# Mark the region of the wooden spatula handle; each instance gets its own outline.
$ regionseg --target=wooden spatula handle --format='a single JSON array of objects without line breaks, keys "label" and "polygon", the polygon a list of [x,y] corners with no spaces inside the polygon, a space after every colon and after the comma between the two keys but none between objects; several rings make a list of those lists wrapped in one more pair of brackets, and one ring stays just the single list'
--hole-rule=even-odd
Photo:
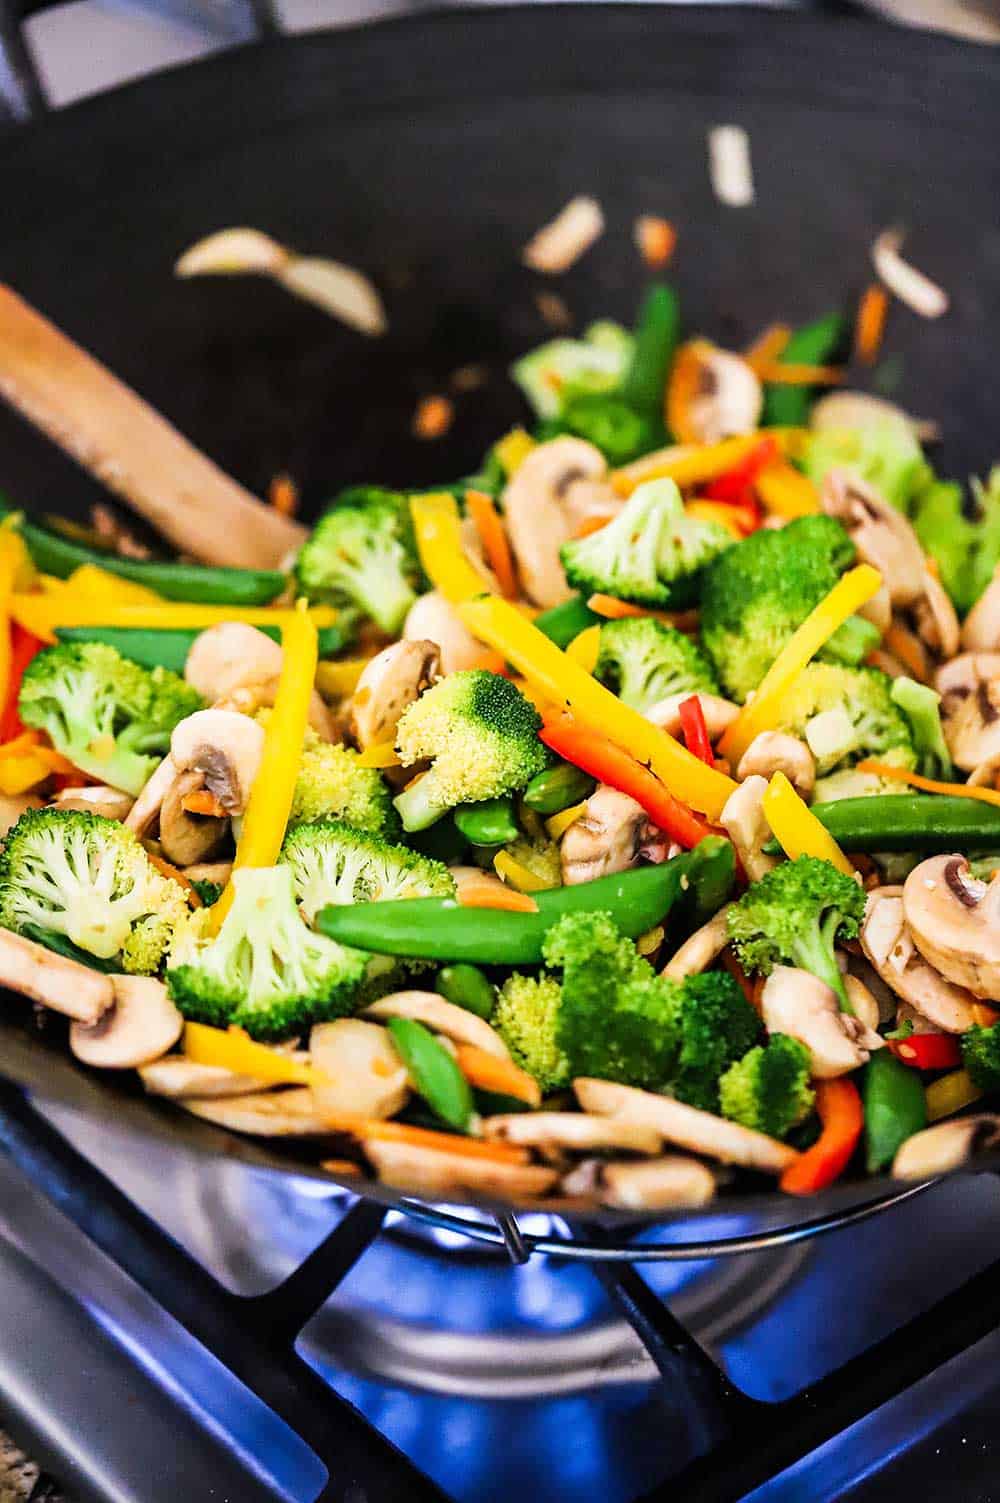
[{"label": "wooden spatula handle", "polygon": [[236,567],[275,567],[302,542],[306,530],[255,498],[192,445],[153,408],[10,289],[0,285],[0,396],[158,529],[179,550],[207,563]]}]

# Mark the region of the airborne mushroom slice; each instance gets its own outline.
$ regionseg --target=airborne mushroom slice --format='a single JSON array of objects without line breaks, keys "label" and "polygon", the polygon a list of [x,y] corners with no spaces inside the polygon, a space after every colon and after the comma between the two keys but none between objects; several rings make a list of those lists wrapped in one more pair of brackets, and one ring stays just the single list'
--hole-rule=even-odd
[{"label": "airborne mushroom slice", "polygon": [[364,1151],[382,1181],[399,1189],[446,1196],[468,1192],[513,1199],[529,1198],[544,1195],[556,1182],[558,1174],[555,1168],[498,1162],[408,1143],[365,1139]]},{"label": "airborne mushroom slice", "polygon": [[841,1011],[836,994],[827,984],[810,973],[793,967],[776,966],[766,980],[761,996],[762,1015],[769,1034],[782,1033],[797,1039],[810,1051],[810,1074],[816,1079],[830,1079],[848,1073],[866,1063],[871,1051],[884,1046],[884,1040],[859,1018]]},{"label": "airborne mushroom slice", "polygon": [[730,796],[721,812],[720,823],[730,837],[750,881],[757,882],[777,865],[777,858],[766,854],[763,847],[771,839],[771,831],[763,811],[763,798],[769,784],[763,776],[755,774],[747,778]]},{"label": "airborne mushroom slice", "polygon": [[[607,1161],[596,1165],[593,1192],[603,1204],[631,1211],[647,1211],[704,1206],[714,1198],[716,1187],[715,1175],[707,1166],[695,1159],[682,1155],[671,1155],[647,1161]],[[571,1181],[564,1178],[563,1187],[571,1193]]]},{"label": "airborne mushroom slice", "polygon": [[752,740],[739,762],[736,775],[740,782],[755,774],[769,779],[777,771],[783,772],[801,796],[808,799],[814,789],[816,774],[816,761],[806,743],[790,733],[777,731],[762,731]]},{"label": "airborne mushroom slice", "polygon": [[964,1033],[973,1026],[975,998],[970,991],[947,980],[917,949],[906,922],[901,889],[897,887],[876,888],[868,894],[860,936],[862,950],[878,974],[894,993],[944,1032]]},{"label": "airborne mushroom slice", "polygon": [[440,676],[441,654],[434,641],[423,639],[397,641],[371,659],[363,670],[350,702],[350,728],[356,743],[361,749],[394,739],[397,724],[402,713]]},{"label": "airborne mushroom slice", "polygon": [[936,1124],[909,1137],[898,1150],[892,1166],[893,1177],[905,1179],[925,1179],[952,1172],[979,1155],[994,1151],[1000,1146],[1000,1115],[982,1113]]},{"label": "airborne mushroom slice", "polygon": [[572,595],[559,556],[560,547],[573,536],[574,526],[570,503],[573,487],[578,483],[602,480],[608,471],[605,459],[597,448],[583,440],[565,436],[537,446],[523,461],[504,490],[504,505],[507,530],[525,592],[534,604],[544,607],[556,606]]},{"label": "airborne mushroom slice", "polygon": [[446,1000],[435,993],[412,990],[395,993],[384,997],[364,1009],[365,1015],[381,1020],[396,1017],[413,1019],[456,1043],[468,1043],[504,1060],[510,1060],[509,1051],[500,1037],[490,1025],[476,1015]]},{"label": "airborne mushroom slice", "polygon": [[86,1025],[95,1025],[115,1002],[111,977],[75,961],[59,955],[29,939],[5,929],[0,929],[0,985],[27,998]]},{"label": "airborne mushroom slice", "polygon": [[421,596],[410,609],[403,628],[403,640],[416,642],[430,640],[439,650],[441,672],[447,674],[475,667],[482,662],[483,647],[463,623],[454,608],[440,592],[432,591]]},{"label": "airborne mushroom slice", "polygon": [[733,904],[726,904],[709,920],[691,935],[674,954],[664,968],[662,974],[675,980],[681,980],[688,976],[703,973],[725,947],[729,940],[728,913]]},{"label": "airborne mushroom slice", "polygon": [[75,1022],[70,1028],[70,1048],[74,1055],[84,1063],[97,1068],[128,1069],[148,1064],[166,1054],[179,1040],[183,1027],[183,1017],[168,996],[165,985],[154,977],[115,975],[111,977],[115,1003],[93,1026]]},{"label": "airborne mushroom slice", "polygon": [[911,872],[904,885],[902,902],[905,921],[921,955],[948,980],[983,999],[1000,998],[1000,882],[996,878],[988,884],[972,877],[967,858],[958,854],[936,856],[923,861]]},{"label": "airborne mushroom slice", "polygon": [[320,1110],[328,1113],[353,1114],[370,1119],[384,1119],[394,1116],[406,1103],[410,1094],[408,1074],[386,1028],[353,1017],[313,1026],[310,1036],[311,1064],[328,1079],[326,1083],[313,1085],[314,1101]]},{"label": "airborne mushroom slice", "polygon": [[534,1149],[549,1161],[563,1162],[569,1153],[586,1153],[611,1149],[642,1154],[658,1154],[662,1147],[662,1136],[653,1128],[609,1117],[570,1112],[547,1112],[543,1111],[496,1116],[484,1119],[482,1125],[483,1137]]},{"label": "airborne mushroom slice", "polygon": [[586,801],[586,811],[566,831],[560,846],[560,859],[563,883],[567,885],[579,884],[628,870],[637,864],[650,832],[648,815],[639,803],[628,795],[602,784]]}]

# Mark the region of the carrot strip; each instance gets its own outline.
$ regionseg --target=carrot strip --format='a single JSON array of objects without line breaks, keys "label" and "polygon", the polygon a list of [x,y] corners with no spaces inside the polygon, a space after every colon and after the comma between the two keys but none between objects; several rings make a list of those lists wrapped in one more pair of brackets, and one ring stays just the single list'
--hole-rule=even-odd
[{"label": "carrot strip", "polygon": [[472,879],[459,885],[458,900],[460,906],[474,908],[526,913],[536,913],[539,907],[530,894],[520,892],[500,882],[484,880],[481,884]]},{"label": "carrot strip", "polygon": [[471,1085],[480,1089],[513,1097],[535,1108],[541,1104],[541,1091],[536,1081],[526,1072],[509,1060],[502,1059],[474,1045],[459,1043],[456,1047],[456,1061],[462,1073]]},{"label": "carrot strip", "polygon": [[474,521],[487,561],[496,577],[503,595],[506,599],[517,599],[519,589],[513,557],[507,535],[492,498],[482,492],[471,489],[465,492],[466,510]]},{"label": "carrot strip", "polygon": [[896,624],[892,624],[885,633],[883,639],[884,645],[907,669],[911,676],[924,684],[930,683],[931,673],[927,655],[918,639],[907,629]]},{"label": "carrot strip", "polygon": [[794,1195],[807,1195],[817,1192],[836,1180],[846,1167],[862,1132],[864,1119],[861,1098],[856,1087],[846,1078],[816,1081],[816,1107],[822,1123],[822,1132],[817,1142],[785,1170],[780,1179],[781,1190]]},{"label": "carrot strip", "polygon": [[677,230],[671,222],[659,216],[641,215],[635,221],[633,233],[636,246],[647,266],[656,269],[660,269],[666,266],[672,258],[677,243]]},{"label": "carrot strip", "polygon": [[272,478],[268,491],[268,503],[281,515],[291,518],[296,515],[299,503],[299,492],[295,481],[286,473],[279,473]]},{"label": "carrot strip", "polygon": [[182,809],[191,814],[210,817],[225,817],[226,812],[216,796],[207,789],[200,789],[182,797],[181,802]]},{"label": "carrot strip", "polygon": [[348,1113],[324,1113],[324,1125],[332,1132],[342,1132],[363,1140],[367,1139],[409,1142],[413,1145],[478,1158],[513,1164],[524,1164],[529,1157],[525,1149],[511,1145],[441,1132],[394,1121],[371,1119]]},{"label": "carrot strip", "polygon": [[856,764],[859,771],[873,773],[883,778],[903,782],[922,791],[936,794],[966,797],[1000,807],[1000,791],[993,789],[930,779],[905,769],[871,759],[867,759]]},{"label": "carrot strip", "polygon": [[199,908],[203,906],[202,900],[192,882],[177,867],[157,854],[149,850],[147,845],[146,853],[151,863],[164,877],[174,880],[185,889],[189,905],[194,908]]},{"label": "carrot strip", "polygon": [[870,284],[860,300],[856,319],[854,338],[854,350],[856,358],[862,363],[870,366],[874,364],[882,344],[888,314],[889,298],[885,289],[880,284]]},{"label": "carrot strip", "polygon": [[789,341],[792,331],[789,325],[777,323],[767,327],[746,350],[743,357],[745,362],[759,375],[765,370],[770,368],[779,358]]},{"label": "carrot strip", "polygon": [[801,363],[787,363],[775,362],[761,370],[761,378],[770,385],[803,385],[810,386],[843,384],[845,373],[842,367]]}]

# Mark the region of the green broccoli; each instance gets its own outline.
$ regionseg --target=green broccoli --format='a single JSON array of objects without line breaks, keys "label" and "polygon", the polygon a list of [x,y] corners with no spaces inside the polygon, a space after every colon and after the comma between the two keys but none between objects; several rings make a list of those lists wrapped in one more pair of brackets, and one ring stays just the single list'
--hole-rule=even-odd
[{"label": "green broccoli", "polygon": [[50,808],[27,811],[8,834],[0,860],[0,924],[19,933],[28,926],[63,936],[80,949],[103,960],[114,959],[122,971],[138,974],[156,973],[174,931],[188,911],[185,892],[179,883],[163,876],[151,862],[138,838],[119,822],[86,812]]},{"label": "green broccoli", "polygon": [[560,416],[566,397],[574,398],[590,394],[609,394],[619,386],[628,368],[634,347],[633,337],[621,326],[608,320],[590,325],[582,339],[561,338],[547,342],[520,358],[512,367],[510,373],[540,419],[555,419]]},{"label": "green broccoli", "polygon": [[389,635],[397,635],[424,579],[414,543],[407,499],[401,493],[359,485],[343,492],[317,523],[298,555],[295,572],[300,589],[310,600],[319,600],[362,612]]},{"label": "green broccoli", "polygon": [[719,687],[707,658],[693,639],[649,616],[610,621],[601,626],[595,677],[610,688],[624,703],[642,712],[672,694],[701,692],[718,694]]},{"label": "green broccoli", "polygon": [[778,728],[805,739],[816,760],[818,774],[823,776],[843,766],[870,757],[909,769],[917,763],[908,721],[893,699],[891,679],[876,668],[849,668],[814,662],[803,669],[781,704]]},{"label": "green broccoli", "polygon": [[901,781],[884,778],[875,773],[861,772],[855,767],[847,767],[816,780],[811,800],[812,804],[830,803],[842,800],[870,796],[904,796],[912,791]]},{"label": "green broccoli", "polygon": [[112,786],[137,796],[169,748],[171,732],[177,723],[203,707],[200,695],[176,674],[162,667],[146,669],[127,659],[112,647],[98,642],[56,644],[39,652],[24,671],[17,708],[24,725],[46,732],[56,749],[83,771]]},{"label": "green broccoli", "polygon": [[814,1104],[815,1094],[810,1085],[810,1053],[800,1041],[784,1034],[773,1034],[765,1047],[757,1045],[728,1068],[719,1081],[719,1093],[722,1115],[744,1126],[781,1139],[808,1115]]},{"label": "green broccoli", "polygon": [[687,606],[695,599],[704,567],[734,544],[731,534],[719,524],[687,517],[677,486],[670,480],[657,480],[638,486],[618,516],[597,532],[562,545],[560,555],[569,583],[586,596],[595,592],[651,606]]},{"label": "green broccoli", "polygon": [[556,976],[543,973],[537,976],[528,976],[515,972],[510,975],[500,989],[491,1022],[506,1044],[514,1060],[536,1080],[544,1093],[559,1089],[569,1084],[571,1077],[569,1063],[557,1040],[557,1026],[561,1000],[561,988]]},{"label": "green broccoli", "polygon": [[332,1020],[352,1012],[372,958],[313,932],[299,915],[294,896],[290,865],[266,868],[244,868],[233,873],[234,901],[216,937],[209,936],[207,910],[197,910],[175,935],[166,976],[169,993],[185,1017],[219,1027],[240,1026],[256,1039],[279,1039],[300,1032],[316,1022]]},{"label": "green broccoli", "polygon": [[726,971],[710,971],[690,976],[677,984],[676,1018],[679,1031],[679,1047],[674,1071],[669,1083],[671,1093],[686,1104],[714,1113],[719,1113],[719,1081],[724,1072],[760,1039],[762,1030],[759,1017],[747,1000],[735,979]]},{"label": "green broccoli", "polygon": [[[392,803],[391,792],[379,770],[358,766],[358,753],[352,749],[324,741],[310,726],[306,728],[290,817],[290,823],[331,819],[360,830],[392,840],[400,832],[400,822]],[[272,711],[266,708],[258,711],[254,718],[266,727]]]},{"label": "green broccoli", "polygon": [[940,716],[941,696],[929,686],[902,675],[893,681],[890,692],[892,701],[904,714],[910,727],[920,773],[928,777],[950,781],[954,778],[953,764],[944,736]]},{"label": "green broccoli", "polygon": [[703,643],[725,693],[743,703],[757,686],[792,634],[835,585],[841,573],[854,561],[855,548],[843,526],[836,519],[816,514],[797,519],[778,530],[760,529],[724,552],[705,569],[700,606],[700,626]]},{"label": "green broccoli", "polygon": [[852,1012],[834,950],[836,941],[856,938],[864,912],[865,894],[861,886],[824,859],[804,856],[781,864],[751,886],[728,911],[728,934],[746,971],[769,974],[775,965],[787,964],[810,972],[834,989],[844,1011]]},{"label": "green broccoli", "polygon": [[994,1091],[1000,1088],[1000,1023],[987,1026],[975,1025],[960,1037],[963,1065],[975,1085],[984,1091]]},{"label": "green broccoli", "polygon": [[849,429],[824,428],[811,432],[801,461],[804,471],[819,489],[828,471],[837,468],[847,469],[902,511],[907,512],[915,495],[926,483],[929,470],[911,423],[901,416],[888,415],[885,419],[865,428]]},{"label": "green broccoli", "polygon": [[862,616],[854,615],[843,622],[828,639],[821,653],[825,660],[852,667],[861,665],[881,643],[882,634],[872,622]]},{"label": "green broccoli", "polygon": [[348,905],[354,903],[424,897],[454,897],[455,881],[445,865],[401,846],[390,844],[380,836],[365,833],[331,820],[296,824],[287,832],[279,861],[291,868],[296,899],[307,921],[312,923],[318,910],[328,904]]},{"label": "green broccoli", "polygon": [[976,479],[972,481],[970,501],[966,505],[960,484],[934,480],[918,494],[912,507],[912,521],[921,545],[938,563],[942,583],[960,614],[967,613],[986,589],[1000,560],[1000,465],[991,471],[985,484]]},{"label": "green broccoli", "polygon": [[454,672],[430,688],[405,710],[397,725],[396,746],[404,767],[432,758],[433,765],[393,801],[408,833],[426,828],[458,804],[495,798],[520,789],[547,765],[547,752],[537,736],[542,723],[534,707],[507,678],[477,669]]}]

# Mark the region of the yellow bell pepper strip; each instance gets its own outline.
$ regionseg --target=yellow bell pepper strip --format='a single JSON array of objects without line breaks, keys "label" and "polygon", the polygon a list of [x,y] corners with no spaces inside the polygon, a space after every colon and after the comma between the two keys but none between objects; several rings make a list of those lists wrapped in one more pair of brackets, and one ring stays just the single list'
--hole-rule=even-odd
[{"label": "yellow bell pepper strip", "polygon": [[880,572],[865,563],[847,572],[793,634],[769,669],[751,701],[747,703],[727,729],[719,744],[719,752],[735,766],[752,741],[760,732],[772,729],[780,717],[781,704],[801,672],[840,625],[852,615],[879,590],[882,580]]},{"label": "yellow bell pepper strip", "polygon": [[596,625],[583,630],[565,649],[567,657],[585,670],[588,674],[593,674],[596,665],[599,649],[601,627]]},{"label": "yellow bell pepper strip", "polygon": [[924,792],[941,795],[959,796],[1000,807],[1000,791],[986,787],[972,786],[930,779],[896,766],[871,759],[866,759],[856,765],[858,771],[875,774],[880,777],[905,783]]},{"label": "yellow bell pepper strip", "polygon": [[316,677],[316,687],[323,698],[328,701],[341,699],[353,693],[364,670],[370,660],[365,658],[356,658],[337,661],[326,661],[318,663]]},{"label": "yellow bell pepper strip", "polygon": [[530,684],[552,704],[567,709],[578,722],[598,732],[647,766],[673,796],[715,820],[736,785],[732,779],[699,761],[670,736],[621,701],[569,657],[508,603],[491,596],[458,606],[458,614],[473,634],[498,650]]},{"label": "yellow bell pepper strip", "polygon": [[938,1078],[926,1087],[925,1094],[928,1122],[932,1123],[950,1116],[976,1101],[985,1093],[974,1084],[965,1070],[956,1070]]},{"label": "yellow bell pepper strip", "polygon": [[185,1025],[182,1042],[183,1055],[193,1063],[217,1067],[273,1084],[298,1084],[310,1086],[330,1083],[326,1073],[269,1046],[253,1041],[243,1029],[233,1026],[223,1030],[188,1021]]},{"label": "yellow bell pepper strip", "polygon": [[773,834],[789,858],[794,860],[803,854],[830,861],[843,875],[854,876],[855,870],[834,839],[801,799],[784,772],[775,772],[763,797],[763,812]]},{"label": "yellow bell pepper strip", "polygon": [[[277,860],[288,823],[308,719],[318,657],[318,633],[301,601],[282,630],[283,663],[276,692],[273,710],[267,725],[259,770],[251,790],[232,870],[273,866]],[[231,877],[221,897],[209,912],[209,931],[216,935],[233,902],[234,891]]]},{"label": "yellow bell pepper strip", "polygon": [[782,459],[768,467],[756,478],[755,487],[759,501],[768,512],[788,520],[820,511],[819,494],[813,482],[804,474]]},{"label": "yellow bell pepper strip", "polygon": [[432,584],[449,602],[456,604],[487,592],[488,586],[466,557],[462,546],[459,510],[455,497],[447,493],[411,496],[410,506],[418,552],[423,569]]},{"label": "yellow bell pepper strip", "polygon": [[401,765],[401,760],[396,751],[395,745],[392,740],[372,744],[360,753],[357,760],[357,765],[367,768],[383,769]]},{"label": "yellow bell pepper strip", "polygon": [[40,755],[29,752],[24,754],[5,757],[0,763],[0,793],[10,797],[19,796],[44,783],[50,776],[50,768]]},{"label": "yellow bell pepper strip", "polygon": [[545,821],[545,829],[550,839],[558,841],[566,831],[587,812],[587,801],[585,800],[552,816]]},{"label": "yellow bell pepper strip", "polygon": [[509,480],[520,466],[536,446],[535,440],[522,428],[516,427],[496,443],[493,451]]},{"label": "yellow bell pepper strip", "polygon": [[[11,599],[10,613],[17,622],[43,640],[52,642],[57,627],[96,626],[154,629],[202,630],[218,624],[236,621],[253,626],[284,628],[296,613],[290,608],[240,607],[163,602],[155,604],[106,604],[60,592],[56,594],[15,594]],[[338,614],[333,607],[321,605],[312,608],[307,614],[315,629],[334,625]]]},{"label": "yellow bell pepper strip", "polygon": [[547,890],[552,886],[505,850],[501,850],[495,855],[493,863],[496,874],[517,892],[527,894]]},{"label": "yellow bell pepper strip", "polygon": [[162,604],[163,597],[149,587],[116,575],[94,564],[84,564],[73,571],[64,583],[63,598],[74,597],[85,600],[95,600],[105,604]]}]

